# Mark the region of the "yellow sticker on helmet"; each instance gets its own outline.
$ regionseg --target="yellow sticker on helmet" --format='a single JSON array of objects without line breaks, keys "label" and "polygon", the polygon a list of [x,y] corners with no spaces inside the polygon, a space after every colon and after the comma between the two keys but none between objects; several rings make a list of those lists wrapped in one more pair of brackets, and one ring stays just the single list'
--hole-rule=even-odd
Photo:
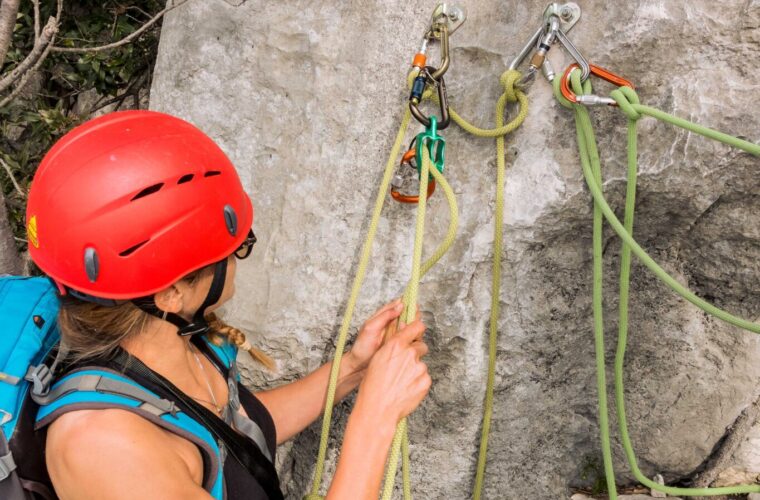
[{"label": "yellow sticker on helmet", "polygon": [[36,216],[32,216],[29,220],[27,227],[28,240],[35,248],[39,248],[39,245],[37,229],[37,223]]}]

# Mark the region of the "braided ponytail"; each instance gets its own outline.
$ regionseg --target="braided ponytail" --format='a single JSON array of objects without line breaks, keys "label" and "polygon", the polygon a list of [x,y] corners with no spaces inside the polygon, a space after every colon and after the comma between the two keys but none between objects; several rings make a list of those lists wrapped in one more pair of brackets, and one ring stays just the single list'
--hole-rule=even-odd
[{"label": "braided ponytail", "polygon": [[213,312],[205,316],[211,328],[208,336],[211,341],[217,345],[221,345],[224,337],[235,346],[248,352],[254,360],[273,372],[276,370],[276,364],[274,360],[262,351],[252,346],[247,339],[245,333],[238,329],[227,324],[219,318]]}]

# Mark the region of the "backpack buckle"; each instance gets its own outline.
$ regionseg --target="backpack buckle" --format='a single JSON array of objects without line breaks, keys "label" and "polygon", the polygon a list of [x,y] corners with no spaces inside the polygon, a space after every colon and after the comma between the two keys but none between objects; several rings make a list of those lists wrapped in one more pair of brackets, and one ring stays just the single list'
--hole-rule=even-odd
[{"label": "backpack buckle", "polygon": [[16,468],[16,464],[11,453],[9,452],[5,455],[0,456],[0,481],[7,479]]},{"label": "backpack buckle", "polygon": [[31,393],[36,396],[46,396],[50,389],[50,385],[52,381],[53,374],[45,363],[35,366],[30,366],[24,378],[26,380],[32,383],[33,387]]}]

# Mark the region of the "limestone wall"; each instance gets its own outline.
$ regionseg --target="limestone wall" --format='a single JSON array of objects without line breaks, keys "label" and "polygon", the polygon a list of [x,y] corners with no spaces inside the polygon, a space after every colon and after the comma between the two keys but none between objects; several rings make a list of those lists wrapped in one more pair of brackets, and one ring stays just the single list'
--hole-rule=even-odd
[{"label": "limestone wall", "polygon": [[[190,120],[215,138],[235,163],[256,207],[255,229],[259,240],[251,258],[239,267],[236,296],[226,314],[278,359],[280,372],[270,376],[249,365],[245,380],[254,388],[291,380],[329,360],[348,293],[375,191],[407,98],[405,76],[435,3],[431,1],[245,2],[236,6],[221,0],[192,0],[165,18],[150,105]],[[586,485],[601,473],[597,420],[591,305],[591,204],[581,176],[571,113],[557,104],[546,81],[539,78],[529,90],[530,110],[526,124],[508,138],[505,228],[496,397],[485,498],[567,499],[572,486]],[[434,389],[410,423],[415,498],[467,498],[472,485],[485,379],[495,170],[494,141],[474,138],[453,126],[447,130],[447,176],[459,199],[461,218],[458,241],[423,281],[420,300],[427,324]],[[631,433],[643,472],[672,481],[690,477],[709,456],[736,418],[760,393],[759,339],[709,318],[668,291],[644,268],[636,263],[632,288],[630,341],[626,378]],[[760,57],[760,1],[619,1],[585,0],[582,18],[569,35],[590,60],[632,78],[644,103],[754,141],[760,141],[756,68]],[[760,164],[757,159],[646,118],[640,125],[640,180],[636,238],[669,271],[703,297],[754,321],[760,312]],[[452,37],[452,66],[446,76],[452,106],[472,121],[491,126],[499,76],[539,24],[545,1],[469,0],[467,21]],[[356,319],[357,326],[373,309],[401,292],[410,268],[414,208],[388,202]],[[625,117],[613,108],[594,109],[609,198],[620,208],[625,170]],[[290,499],[305,493],[313,470],[318,432],[316,425],[280,450],[280,466]],[[610,366],[614,349],[618,240],[605,235],[607,348]],[[444,198],[436,193],[429,204],[426,249],[433,250],[448,222]],[[731,473],[745,480],[760,474],[760,459],[751,449],[757,430],[732,460]],[[620,485],[632,484],[615,436],[615,461]],[[350,404],[338,407],[332,451],[336,449]],[[559,71],[570,59],[556,47],[549,54]]]}]

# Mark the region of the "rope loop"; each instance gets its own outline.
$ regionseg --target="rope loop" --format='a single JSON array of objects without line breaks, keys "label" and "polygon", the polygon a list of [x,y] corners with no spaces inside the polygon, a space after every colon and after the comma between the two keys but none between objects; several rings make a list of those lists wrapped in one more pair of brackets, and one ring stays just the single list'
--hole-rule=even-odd
[{"label": "rope loop", "polygon": [[521,74],[518,70],[509,69],[502,74],[499,79],[500,83],[504,88],[504,95],[506,96],[507,102],[518,102],[517,92],[517,83],[521,78]]},{"label": "rope loop", "polygon": [[631,120],[637,121],[643,116],[636,110],[634,106],[639,105],[640,103],[637,93],[631,87],[623,86],[611,92],[609,97],[613,98],[618,105],[621,111]]}]

